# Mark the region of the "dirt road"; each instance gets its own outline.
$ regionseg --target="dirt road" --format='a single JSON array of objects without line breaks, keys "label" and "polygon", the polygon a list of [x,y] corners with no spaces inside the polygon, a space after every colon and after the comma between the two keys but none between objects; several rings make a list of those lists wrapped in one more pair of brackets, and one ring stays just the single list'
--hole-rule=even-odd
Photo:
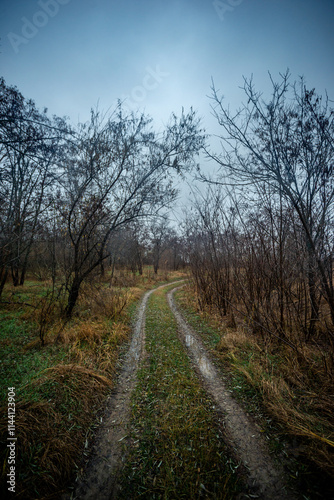
[{"label": "dirt road", "polygon": [[260,429],[233,398],[225,386],[217,370],[211,361],[199,337],[185,320],[177,308],[173,296],[180,287],[170,290],[167,296],[168,303],[177,321],[179,329],[179,334],[197,370],[203,378],[206,389],[215,401],[219,409],[223,412],[226,435],[236,455],[248,472],[247,482],[251,492],[260,498],[268,500],[294,498],[292,492],[286,490],[283,471],[278,465],[274,463],[268,451],[267,446]]},{"label": "dirt road", "polygon": [[[167,301],[177,321],[179,336],[207,392],[215,402],[218,410],[222,415],[228,444],[235,458],[241,462],[247,474],[246,480],[248,487],[243,498],[260,498],[265,500],[294,499],[294,494],[286,489],[283,470],[273,462],[259,428],[235,401],[224,385],[222,378],[210,359],[197,334],[189,326],[176,306],[172,295],[180,286],[167,293]],[[110,396],[102,423],[97,434],[89,463],[83,476],[76,488],[73,498],[83,500],[93,499],[106,500],[117,498],[117,484],[118,474],[122,464],[122,441],[127,437],[130,415],[130,396],[136,385],[136,376],[139,365],[145,354],[145,311],[149,297],[157,288],[146,293],[140,303],[132,340],[114,391]],[[159,289],[173,284],[160,286]]]},{"label": "dirt road", "polygon": [[145,313],[147,302],[151,294],[157,290],[174,284],[170,283],[146,292],[139,305],[131,343],[118,378],[115,389],[109,397],[106,409],[91,452],[91,456],[83,476],[77,484],[73,498],[79,500],[108,500],[115,497],[118,472],[122,463],[121,442],[127,435],[127,429],[129,421],[130,397],[136,383],[136,375],[140,361],[144,355],[145,347]]}]

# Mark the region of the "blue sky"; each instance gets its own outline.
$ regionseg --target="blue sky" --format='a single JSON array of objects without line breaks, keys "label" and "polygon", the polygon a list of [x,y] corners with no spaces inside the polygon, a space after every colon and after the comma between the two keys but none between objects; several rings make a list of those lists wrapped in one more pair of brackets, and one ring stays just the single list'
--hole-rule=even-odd
[{"label": "blue sky", "polygon": [[118,98],[125,99],[131,109],[142,109],[152,116],[158,126],[166,122],[172,111],[179,114],[183,105],[187,110],[191,105],[198,111],[209,133],[217,133],[217,127],[210,113],[209,97],[211,77],[232,107],[237,107],[243,98],[242,90],[243,77],[253,74],[256,88],[267,93],[270,89],[268,70],[275,78],[289,67],[294,80],[303,74],[309,86],[322,94],[326,89],[330,97],[334,99],[333,85],[334,77],[334,0],[328,0],[164,0],[0,0],[0,72],[8,84],[16,85],[25,97],[33,98],[39,108],[47,107],[51,114],[68,115],[73,123],[88,120],[90,108],[97,105],[105,110],[114,106]]},{"label": "blue sky", "polygon": [[74,121],[87,119],[90,108],[98,102],[103,109],[113,106],[117,98],[128,96],[129,106],[143,108],[158,121],[167,119],[171,111],[179,112],[182,106],[186,108],[192,105],[207,120],[210,113],[210,103],[206,96],[210,93],[211,76],[231,104],[236,106],[242,97],[239,87],[242,83],[242,76],[253,76],[258,89],[269,89],[268,70],[275,76],[289,68],[294,78],[304,74],[309,85],[322,92],[326,89],[333,98],[334,64],[334,2],[330,0],[229,0],[217,2],[202,0],[145,0],[139,1],[89,0],[1,0],[0,33],[1,39],[0,72],[8,83],[16,85],[26,97],[32,97],[39,107],[48,107],[52,113],[69,116]]}]

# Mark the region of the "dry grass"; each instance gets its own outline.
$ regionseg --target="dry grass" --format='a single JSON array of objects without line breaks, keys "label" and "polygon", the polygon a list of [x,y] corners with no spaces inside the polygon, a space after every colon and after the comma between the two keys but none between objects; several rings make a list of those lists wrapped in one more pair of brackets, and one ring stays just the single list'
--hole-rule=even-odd
[{"label": "dry grass", "polygon": [[233,370],[240,373],[250,386],[254,388],[261,396],[263,404],[269,414],[286,429],[290,435],[302,437],[301,446],[307,458],[315,463],[322,469],[334,476],[334,429],[333,424],[334,406],[333,387],[321,361],[321,353],[317,347],[306,346],[298,356],[286,347],[273,342],[261,347],[261,339],[246,335],[244,331],[239,329],[225,335],[217,346],[217,351],[224,360],[229,359],[232,363]]},{"label": "dry grass", "polygon": [[217,350],[221,352],[225,351],[231,355],[240,350],[252,348],[259,352],[261,351],[261,347],[253,340],[247,335],[245,331],[241,330],[234,330],[229,328],[225,330],[226,333],[221,337],[220,341],[217,345]]},{"label": "dry grass", "polygon": [[[45,370],[29,384],[20,390],[25,389],[26,400],[20,401],[16,404],[16,433],[21,464],[24,463],[24,470],[17,483],[17,493],[16,498],[23,499],[40,498],[53,495],[56,489],[58,493],[64,488],[73,475],[74,467],[79,465],[81,459],[82,447],[95,414],[102,404],[107,390],[111,384],[110,379],[83,366],[72,364],[67,365],[60,364]],[[1,408],[0,433],[2,442],[5,443],[7,432],[6,408]],[[2,488],[6,478],[2,477]]]},{"label": "dry grass", "polygon": [[[2,313],[8,324],[8,334],[3,330],[2,346],[6,346],[6,356],[15,361],[6,365],[6,380],[11,382],[19,370],[23,375],[17,379],[22,381],[16,385],[17,394],[16,409],[16,434],[18,439],[17,476],[17,498],[26,500],[39,498],[58,499],[73,477],[91,437],[107,393],[113,383],[120,346],[128,340],[130,332],[130,311],[145,289],[153,286],[162,276],[156,277],[151,274],[139,278],[124,274],[124,285],[134,284],[132,288],[109,288],[109,283],[84,284],[72,320],[64,323],[61,317],[64,297],[51,308],[45,308],[50,298],[48,294],[51,284],[31,281],[24,286],[16,289],[7,284],[4,296],[6,302]],[[0,408],[0,455],[2,470],[0,485],[0,497],[5,499],[7,492],[6,478],[7,468],[6,454],[7,424],[7,406]],[[42,348],[39,332],[41,318],[45,320],[44,343]]]},{"label": "dry grass", "polygon": [[[48,498],[59,498],[62,490],[67,486],[82,458],[82,454],[92,434],[94,423],[103,405],[107,392],[112,385],[120,345],[127,340],[130,330],[127,316],[123,314],[125,307],[139,295],[137,289],[134,294],[127,291],[119,291],[104,289],[85,288],[78,304],[78,313],[72,321],[64,324],[60,316],[61,304],[56,304],[47,319],[47,333],[45,337],[45,345],[41,348],[41,339],[33,336],[34,330],[37,336],[42,309],[48,299],[44,286],[40,287],[30,285],[21,290],[18,295],[10,298],[20,305],[10,304],[13,312],[20,306],[22,324],[31,325],[31,338],[21,346],[7,340],[8,348],[13,349],[12,359],[19,359],[22,366],[32,357],[37,360],[62,352],[63,361],[54,360],[54,365],[42,370],[38,369],[42,362],[36,366],[36,376],[17,387],[16,416],[16,434],[18,441],[17,474],[17,498],[23,499]],[[1,455],[2,467],[0,489],[5,497],[7,493],[6,479],[7,465],[6,449],[7,429],[7,407],[1,407],[0,439],[4,451]],[[24,299],[35,306],[22,309]],[[15,370],[19,365],[13,364],[10,369]]]},{"label": "dry grass", "polygon": [[112,279],[105,277],[104,282],[109,285],[122,288],[127,287],[132,289],[136,287],[145,288],[152,288],[155,284],[163,282],[171,281],[185,277],[186,275],[185,270],[171,271],[164,269],[160,269],[156,275],[154,272],[152,266],[143,266],[143,275],[134,274],[129,270],[120,269],[115,271]]},{"label": "dry grass", "polygon": [[249,389],[258,395],[267,414],[276,422],[285,434],[296,440],[299,459],[304,457],[334,478],[334,427],[333,423],[334,407],[334,383],[331,368],[331,355],[316,343],[301,344],[298,353],[276,340],[252,333],[242,318],[236,318],[238,327],[232,329],[229,320],[222,321],[218,314],[211,310],[210,314],[199,311],[196,307],[196,297],[187,291],[186,300],[192,310],[196,309],[204,322],[219,332],[220,338],[213,351],[217,357],[223,361],[225,368],[230,368],[235,387],[240,387],[240,396],[247,400]]},{"label": "dry grass", "polygon": [[84,284],[81,289],[80,294],[80,300],[78,306],[78,313],[81,316],[88,317],[92,319],[103,317],[110,319],[114,319],[119,316],[127,305],[132,299],[132,294],[128,289],[110,288],[106,288],[105,286],[90,284]]},{"label": "dry grass", "polygon": [[[235,360],[232,367],[244,376],[246,381],[261,394],[264,406],[270,415],[285,428],[290,435],[301,437],[300,447],[308,458],[334,477],[334,429],[333,425],[334,405],[334,399],[332,393],[328,392],[325,388],[329,389],[326,374],[318,367],[318,380],[312,377],[314,366],[314,358],[311,354],[310,349],[304,353],[304,359],[299,361],[291,352],[286,353],[284,348],[274,357],[278,358],[275,368],[268,360],[270,353],[269,349],[261,355],[255,342],[251,352],[257,354],[245,364],[242,355],[234,349]],[[277,351],[277,345],[272,349]],[[320,383],[323,377],[324,384]]]},{"label": "dry grass", "polygon": [[106,324],[106,322],[91,322],[76,324],[62,332],[61,337],[62,342],[70,346],[70,357],[73,361],[93,369],[99,368],[103,372],[111,376],[115,371],[116,362],[118,358],[118,347],[129,338],[130,328],[122,322],[110,324]]}]

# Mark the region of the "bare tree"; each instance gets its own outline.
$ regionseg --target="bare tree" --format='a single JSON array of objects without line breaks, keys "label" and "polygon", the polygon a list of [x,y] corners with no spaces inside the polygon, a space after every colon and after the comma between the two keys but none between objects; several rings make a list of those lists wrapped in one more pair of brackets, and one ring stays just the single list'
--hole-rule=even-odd
[{"label": "bare tree", "polygon": [[334,198],[333,173],[334,146],[333,142],[334,124],[334,115],[327,102],[323,106],[321,98],[312,91],[307,91],[303,78],[298,85],[289,83],[290,76],[288,72],[281,76],[281,83],[276,83],[271,79],[273,88],[272,95],[268,103],[263,100],[261,94],[255,91],[252,80],[244,80],[244,90],[248,102],[233,115],[223,104],[223,99],[212,85],[213,112],[224,132],[221,138],[223,154],[208,153],[220,166],[225,175],[229,178],[228,182],[241,186],[269,186],[273,193],[284,199],[293,210],[300,224],[305,242],[308,259],[307,271],[308,279],[308,289],[311,302],[312,317],[311,324],[315,324],[318,315],[319,305],[318,286],[329,306],[332,320],[334,324],[334,294],[332,270],[333,240],[333,202]]},{"label": "bare tree", "polygon": [[193,111],[178,118],[174,116],[163,134],[157,135],[151,128],[151,120],[144,116],[124,115],[120,106],[112,117],[104,117],[98,112],[92,111],[90,122],[79,127],[76,144],[72,145],[63,165],[63,197],[59,202],[59,209],[62,217],[64,234],[68,237],[66,282],[69,296],[65,315],[70,317],[77,300],[81,284],[108,256],[107,243],[113,232],[118,228],[141,218],[158,214],[161,208],[168,206],[175,198],[176,194],[170,172],[181,174],[193,166],[193,159],[203,145],[203,136],[199,128],[199,123]]},{"label": "bare tree", "polygon": [[164,216],[157,219],[153,219],[149,226],[151,254],[152,258],[154,273],[157,274],[159,269],[160,265],[161,258],[164,252],[167,248],[170,234],[169,222],[168,217]]},{"label": "bare tree", "polygon": [[186,251],[184,238],[172,227],[170,227],[166,239],[166,244],[165,255],[164,259],[169,269],[176,271],[181,267],[185,268],[185,257]]},{"label": "bare tree", "polygon": [[[139,275],[143,275],[143,270],[144,252],[145,254],[147,236],[146,235],[147,231],[145,225],[139,223],[139,221],[134,221],[125,226],[120,233],[121,239],[121,245],[119,253],[119,262],[122,267],[130,269],[134,276],[138,271]],[[111,240],[115,240],[113,236]]]},{"label": "bare tree", "polygon": [[16,88],[6,86],[4,80],[0,78],[0,199],[1,203],[0,210],[1,260],[0,266],[2,275],[0,292],[1,292],[10,268],[14,286],[24,283],[25,275],[32,246],[39,223],[40,213],[47,208],[49,201],[50,188],[55,185],[55,164],[60,146],[69,131],[65,121],[55,117],[51,120],[47,115],[47,109],[42,113],[38,111],[33,101],[25,99]]},{"label": "bare tree", "polygon": [[[259,192],[257,200],[248,199],[246,194],[241,195],[221,186],[211,186],[204,195],[197,195],[185,225],[188,244],[189,262],[195,293],[199,308],[212,310],[228,317],[231,324],[235,324],[236,315],[246,321],[253,332],[274,337],[297,350],[297,344],[309,336],[309,329],[312,322],[312,316],[308,307],[309,297],[305,273],[306,247],[293,212],[289,206],[281,207],[278,199],[270,192]],[[322,308],[323,318],[327,312]]]}]

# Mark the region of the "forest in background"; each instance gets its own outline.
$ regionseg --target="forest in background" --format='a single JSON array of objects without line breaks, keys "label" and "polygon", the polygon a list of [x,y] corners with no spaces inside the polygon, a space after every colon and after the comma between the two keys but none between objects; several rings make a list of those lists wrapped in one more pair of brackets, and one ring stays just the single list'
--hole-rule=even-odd
[{"label": "forest in background", "polygon": [[[16,88],[7,86],[2,78],[0,119],[1,128],[1,209],[0,295],[9,276],[15,287],[24,284],[27,271],[42,272],[44,277],[52,280],[52,294],[64,293],[66,297],[65,316],[71,317],[82,283],[98,272],[103,274],[104,265],[108,259],[114,263],[122,258],[123,264],[142,269],[141,242],[145,240],[154,254],[156,272],[160,251],[161,234],[168,230],[161,210],[168,208],[178,195],[173,185],[173,175],[182,176],[194,167],[194,158],[203,146],[204,136],[199,127],[199,121],[192,110],[178,118],[173,114],[164,132],[155,133],[150,118],[143,115],[125,114],[121,105],[109,116],[92,109],[90,122],[72,128],[64,118],[47,117],[47,109],[40,113],[33,102],[24,98]],[[175,232],[168,228],[171,247],[177,245]]]}]

